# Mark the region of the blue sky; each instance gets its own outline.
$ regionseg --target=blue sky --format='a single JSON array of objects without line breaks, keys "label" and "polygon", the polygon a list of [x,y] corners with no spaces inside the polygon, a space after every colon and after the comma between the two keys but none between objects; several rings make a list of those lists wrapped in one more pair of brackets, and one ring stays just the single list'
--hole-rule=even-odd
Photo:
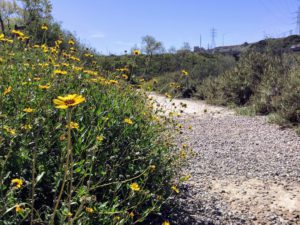
[{"label": "blue sky", "polygon": [[240,44],[246,42],[252,42],[260,40],[266,37],[281,37],[288,34],[292,29],[295,33],[297,11],[300,1],[296,0],[176,0],[66,0],[52,0],[53,8],[53,15],[56,21],[61,22],[64,29],[74,32],[80,40],[88,45],[93,47],[99,52],[105,54],[111,53],[118,54],[122,53],[126,50],[130,50],[135,45],[140,46],[142,37],[146,35],[151,35],[163,43],[167,50],[172,46],[178,49],[187,41],[192,46],[199,45],[201,33],[202,39],[202,46],[207,47],[211,42],[211,28],[217,29],[216,44],[217,46],[226,45]]}]

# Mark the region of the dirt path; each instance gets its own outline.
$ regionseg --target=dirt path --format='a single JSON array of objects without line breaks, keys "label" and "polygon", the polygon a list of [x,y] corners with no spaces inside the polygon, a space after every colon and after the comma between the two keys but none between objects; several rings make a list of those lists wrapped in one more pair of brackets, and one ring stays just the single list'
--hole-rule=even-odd
[{"label": "dirt path", "polygon": [[[300,224],[300,139],[293,130],[282,130],[276,125],[268,123],[266,117],[248,117],[236,115],[233,111],[224,108],[209,105],[202,101],[174,99],[171,103],[166,97],[151,94],[157,103],[169,112],[176,111],[182,115],[179,120],[186,128],[193,126],[192,130],[184,128],[184,134],[188,139],[189,144],[198,155],[190,160],[188,166],[182,173],[191,175],[191,179],[181,188],[180,206],[184,212],[180,219],[182,224]],[[183,110],[182,105],[188,106]]]}]

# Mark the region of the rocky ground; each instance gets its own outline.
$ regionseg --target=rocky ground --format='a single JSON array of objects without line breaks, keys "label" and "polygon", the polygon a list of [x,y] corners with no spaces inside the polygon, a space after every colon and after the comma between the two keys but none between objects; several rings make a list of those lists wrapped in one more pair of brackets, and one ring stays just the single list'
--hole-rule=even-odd
[{"label": "rocky ground", "polygon": [[[152,95],[158,104],[168,111],[182,111],[182,105],[187,105],[179,120],[186,128],[183,132],[196,155],[189,160],[189,165],[183,169],[183,174],[190,174],[191,178],[182,186],[176,211],[173,220],[173,224],[295,224],[300,224],[300,137],[292,130],[283,130],[277,125],[268,123],[266,117],[250,117],[240,116],[225,108],[208,105],[201,101],[175,99],[171,102],[162,96]],[[192,130],[187,128],[193,126]]]}]

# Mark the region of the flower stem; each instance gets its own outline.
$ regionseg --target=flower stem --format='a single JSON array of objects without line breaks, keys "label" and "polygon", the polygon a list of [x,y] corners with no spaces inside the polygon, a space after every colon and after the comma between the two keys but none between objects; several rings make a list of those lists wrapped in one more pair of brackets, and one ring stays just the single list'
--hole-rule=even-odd
[{"label": "flower stem", "polygon": [[71,112],[68,108],[67,113],[67,124],[69,125],[68,128],[68,136],[67,151],[66,162],[65,166],[64,175],[61,188],[57,199],[55,205],[51,220],[50,221],[50,225],[54,225],[55,216],[62,196],[67,179],[67,176],[69,168],[71,151],[71,129],[70,125],[71,119]]}]

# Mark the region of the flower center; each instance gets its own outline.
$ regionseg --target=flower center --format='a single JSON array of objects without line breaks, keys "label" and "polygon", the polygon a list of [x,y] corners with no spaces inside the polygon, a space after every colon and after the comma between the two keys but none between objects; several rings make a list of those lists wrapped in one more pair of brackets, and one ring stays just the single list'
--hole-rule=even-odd
[{"label": "flower center", "polygon": [[70,105],[75,103],[75,100],[71,99],[70,100],[66,100],[65,103],[66,105]]}]

